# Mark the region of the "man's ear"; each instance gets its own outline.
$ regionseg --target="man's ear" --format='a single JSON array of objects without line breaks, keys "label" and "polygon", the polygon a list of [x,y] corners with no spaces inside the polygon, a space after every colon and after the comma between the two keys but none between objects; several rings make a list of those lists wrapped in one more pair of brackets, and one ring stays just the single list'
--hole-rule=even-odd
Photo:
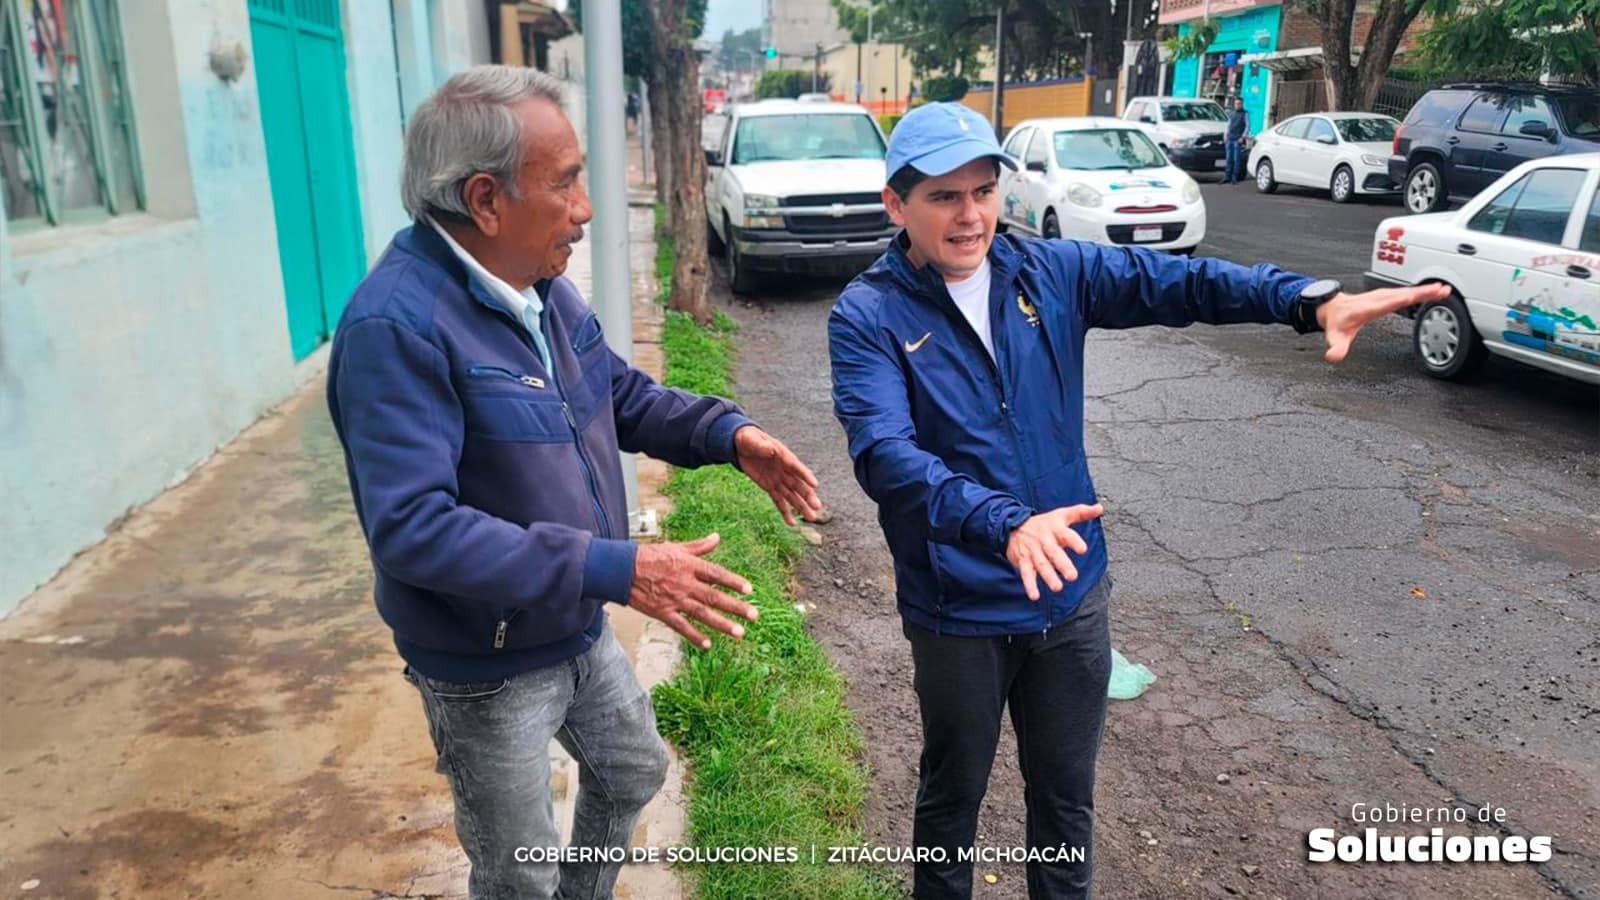
[{"label": "man's ear", "polygon": [[492,238],[497,236],[501,224],[503,192],[497,180],[487,173],[478,173],[471,176],[462,186],[462,195],[469,214],[479,231],[486,236]]},{"label": "man's ear", "polygon": [[883,203],[891,221],[895,226],[905,227],[904,212],[904,203],[892,188],[885,187],[882,192]]}]

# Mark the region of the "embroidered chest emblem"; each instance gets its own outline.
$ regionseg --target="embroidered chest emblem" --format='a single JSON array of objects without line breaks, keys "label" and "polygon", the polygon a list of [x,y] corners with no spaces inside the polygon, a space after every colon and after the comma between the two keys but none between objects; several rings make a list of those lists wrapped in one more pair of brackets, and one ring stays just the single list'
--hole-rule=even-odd
[{"label": "embroidered chest emblem", "polygon": [[1016,305],[1025,317],[1027,324],[1034,327],[1038,327],[1040,322],[1038,314],[1034,306],[1028,301],[1023,293],[1019,291],[1016,297]]}]

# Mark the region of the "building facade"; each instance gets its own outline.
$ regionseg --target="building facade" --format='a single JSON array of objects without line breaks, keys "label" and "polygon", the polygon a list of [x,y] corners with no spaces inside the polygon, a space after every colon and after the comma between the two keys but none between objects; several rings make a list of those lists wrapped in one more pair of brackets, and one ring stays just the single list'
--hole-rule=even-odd
[{"label": "building facade", "polygon": [[463,0],[37,0],[0,5],[0,495],[0,615],[7,613],[131,508],[159,494],[316,372],[314,354],[325,344],[352,287],[406,219],[398,198],[402,129],[407,113],[451,71],[488,58],[485,3]]}]

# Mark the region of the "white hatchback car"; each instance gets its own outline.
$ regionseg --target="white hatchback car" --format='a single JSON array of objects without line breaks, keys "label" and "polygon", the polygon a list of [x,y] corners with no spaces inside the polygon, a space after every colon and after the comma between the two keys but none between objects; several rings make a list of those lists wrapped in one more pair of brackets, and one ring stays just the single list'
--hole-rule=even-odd
[{"label": "white hatchback car", "polygon": [[1600,153],[1556,156],[1523,163],[1505,174],[1458,210],[1386,219],[1378,226],[1367,286],[1376,287],[1441,282],[1453,287],[1456,295],[1416,310],[1413,343],[1418,362],[1429,375],[1449,379],[1465,377],[1491,352],[1587,382],[1600,384],[1600,201]]},{"label": "white hatchback car", "polygon": [[1016,172],[1002,167],[999,189],[1002,202],[1000,225],[1046,237],[1061,237],[1113,244],[1131,244],[1191,253],[1205,236],[1206,213],[1199,187],[1191,177],[1172,164],[1141,127],[1114,117],[1028,119],[1012,128],[1003,149],[1019,163]]},{"label": "white hatchback car", "polygon": [[1345,203],[1358,194],[1390,194],[1398,191],[1388,172],[1389,153],[1399,122],[1390,116],[1370,113],[1323,113],[1295,116],[1257,136],[1246,163],[1259,191],[1270,194],[1280,184],[1327,189],[1335,202]]}]

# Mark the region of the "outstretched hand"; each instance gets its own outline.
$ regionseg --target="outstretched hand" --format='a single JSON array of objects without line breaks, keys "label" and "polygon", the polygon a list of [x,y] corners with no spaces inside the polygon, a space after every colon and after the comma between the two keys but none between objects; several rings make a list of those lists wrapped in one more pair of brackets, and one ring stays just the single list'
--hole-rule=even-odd
[{"label": "outstretched hand", "polygon": [[1446,299],[1451,293],[1449,286],[1437,283],[1408,287],[1384,288],[1356,294],[1341,293],[1316,308],[1317,321],[1324,331],[1327,347],[1324,357],[1327,362],[1336,363],[1346,358],[1352,342],[1361,328],[1372,321],[1394,313],[1408,306]]},{"label": "outstretched hand", "polygon": [[815,520],[823,508],[816,491],[819,482],[809,468],[780,441],[755,426],[744,426],[735,433],[735,450],[740,469],[755,483],[767,493],[788,525],[796,525],[796,514],[808,521]]},{"label": "outstretched hand", "polygon": [[1098,518],[1104,511],[1100,504],[1062,507],[1032,516],[1011,531],[1004,554],[1020,574],[1027,597],[1033,602],[1040,599],[1038,582],[1041,578],[1052,592],[1060,592],[1066,583],[1077,580],[1078,571],[1066,553],[1068,549],[1080,556],[1088,552],[1087,542],[1070,526]]}]

